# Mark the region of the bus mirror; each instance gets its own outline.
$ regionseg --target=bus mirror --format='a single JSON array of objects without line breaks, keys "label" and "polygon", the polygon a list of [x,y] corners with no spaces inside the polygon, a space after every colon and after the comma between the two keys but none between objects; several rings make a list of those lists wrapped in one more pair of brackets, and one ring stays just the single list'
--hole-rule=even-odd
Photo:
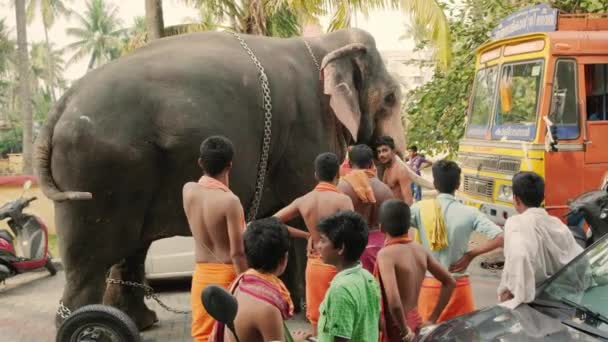
[{"label": "bus mirror", "polygon": [[511,86],[510,81],[505,78],[503,78],[500,83],[500,87],[499,85],[500,91],[500,98],[501,112],[503,113],[507,113],[511,112],[512,108],[512,90]]},{"label": "bus mirror", "polygon": [[545,140],[546,151],[557,152],[558,150],[557,146],[558,142],[558,139],[557,128],[553,123],[547,116],[543,116],[543,120],[545,121],[547,129],[547,132]]},{"label": "bus mirror", "polygon": [[565,109],[565,101],[566,97],[567,89],[556,89],[553,93],[551,104],[551,109],[550,116],[559,122],[561,122],[561,118],[563,117]]}]

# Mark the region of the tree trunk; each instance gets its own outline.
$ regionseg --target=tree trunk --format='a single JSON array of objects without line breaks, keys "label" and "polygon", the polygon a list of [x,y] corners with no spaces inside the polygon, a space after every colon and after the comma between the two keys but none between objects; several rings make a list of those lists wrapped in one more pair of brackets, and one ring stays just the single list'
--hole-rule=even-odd
[{"label": "tree trunk", "polygon": [[48,58],[47,62],[48,64],[47,86],[50,93],[52,102],[54,103],[56,102],[56,98],[54,84],[54,57],[52,53],[51,47],[48,35],[48,29],[46,25],[42,25],[44,26],[44,30],[47,50]]},{"label": "tree trunk", "polygon": [[159,39],[163,37],[164,24],[163,17],[162,0],[146,0],[145,3],[146,23],[148,36],[148,41]]},{"label": "tree trunk", "polygon": [[18,54],[20,97],[20,106],[22,118],[23,130],[23,174],[31,175],[33,170],[33,139],[32,132],[33,128],[31,104],[31,97],[29,83],[29,56],[27,42],[25,0],[15,0],[17,34],[18,50]]},{"label": "tree trunk", "polygon": [[96,58],[96,52],[93,52],[89,61],[87,69],[87,72],[93,68]]}]

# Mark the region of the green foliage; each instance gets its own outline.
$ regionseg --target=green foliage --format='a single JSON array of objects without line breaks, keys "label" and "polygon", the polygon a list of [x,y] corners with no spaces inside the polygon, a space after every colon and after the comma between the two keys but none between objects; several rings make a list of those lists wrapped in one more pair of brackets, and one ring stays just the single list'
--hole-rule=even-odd
[{"label": "green foliage", "polygon": [[[492,0],[465,0],[458,6],[454,6],[454,1],[450,0],[445,6],[449,14],[453,56],[451,66],[445,72],[438,68],[434,72],[434,78],[428,83],[411,92],[403,111],[408,121],[408,143],[413,144],[431,154],[446,152],[452,157],[458,149],[459,141],[463,136],[468,106],[474,78],[475,50],[489,38],[489,34],[502,18],[521,8],[540,3],[547,3],[564,12],[602,12],[608,10],[608,3],[604,0],[574,0],[532,1],[516,0],[512,1]],[[418,48],[428,47],[428,41],[421,41]]]},{"label": "green foliage", "polygon": [[11,129],[7,131],[0,131],[0,156],[3,158],[7,158],[7,154],[12,153],[22,153],[22,130],[21,126],[16,126]]}]

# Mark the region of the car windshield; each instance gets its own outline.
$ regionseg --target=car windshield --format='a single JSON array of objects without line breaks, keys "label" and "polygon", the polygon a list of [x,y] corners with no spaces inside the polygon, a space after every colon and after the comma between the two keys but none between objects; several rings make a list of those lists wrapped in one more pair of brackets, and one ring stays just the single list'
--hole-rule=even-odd
[{"label": "car windshield", "polygon": [[579,313],[585,312],[588,318],[597,315],[596,319],[581,320],[579,316],[572,317],[572,321],[584,324],[608,333],[608,325],[605,321],[608,316],[608,236],[606,236],[584,252],[580,257],[568,265],[554,277],[540,287],[540,292],[536,299],[558,302],[574,309],[578,309]]},{"label": "car windshield", "polygon": [[493,107],[497,85],[498,66],[493,66],[491,67],[478,70],[475,80],[474,91],[471,103],[469,121],[467,127],[467,137],[484,137],[491,117],[493,112]]},{"label": "car windshield", "polygon": [[495,139],[526,140],[531,140],[535,137],[536,131],[537,112],[539,100],[540,89],[542,84],[543,64],[542,60],[513,63],[503,65],[499,82],[499,95],[495,112],[495,120],[491,135]]}]

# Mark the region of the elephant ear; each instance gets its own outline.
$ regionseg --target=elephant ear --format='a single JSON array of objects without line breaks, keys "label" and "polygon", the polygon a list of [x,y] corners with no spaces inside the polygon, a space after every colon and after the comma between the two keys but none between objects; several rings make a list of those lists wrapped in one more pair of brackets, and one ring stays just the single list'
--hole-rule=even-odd
[{"label": "elephant ear", "polygon": [[333,51],[324,57],[321,66],[321,77],[324,82],[324,93],[330,96],[330,105],[338,120],[347,128],[356,143],[362,114],[360,108],[359,97],[361,89],[357,89],[362,85],[365,66],[364,59],[367,52],[366,47],[362,44],[355,43],[343,47]]}]

